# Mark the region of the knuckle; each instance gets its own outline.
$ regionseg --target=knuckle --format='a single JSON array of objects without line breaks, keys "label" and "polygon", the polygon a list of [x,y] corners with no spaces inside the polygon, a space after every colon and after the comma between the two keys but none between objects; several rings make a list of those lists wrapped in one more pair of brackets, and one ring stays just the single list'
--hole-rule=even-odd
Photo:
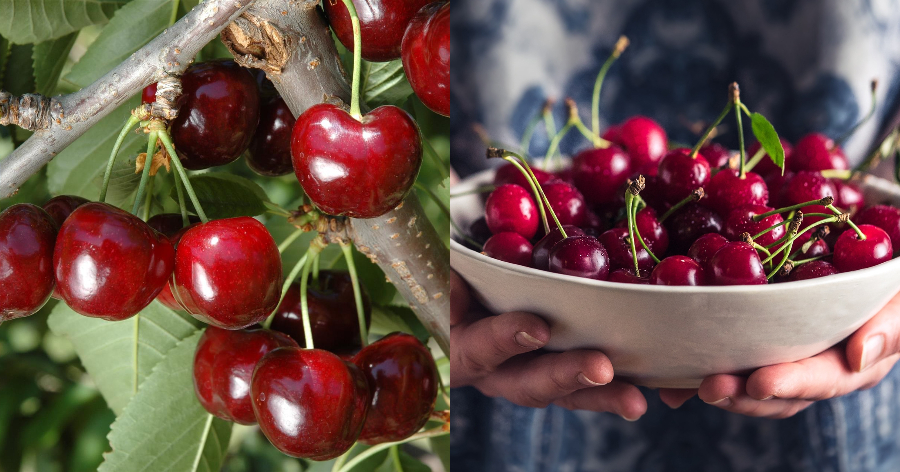
[{"label": "knuckle", "polygon": [[484,361],[471,350],[467,349],[459,350],[458,359],[458,363],[464,375],[474,376],[478,377],[486,375],[493,371],[493,367],[484,362]]}]

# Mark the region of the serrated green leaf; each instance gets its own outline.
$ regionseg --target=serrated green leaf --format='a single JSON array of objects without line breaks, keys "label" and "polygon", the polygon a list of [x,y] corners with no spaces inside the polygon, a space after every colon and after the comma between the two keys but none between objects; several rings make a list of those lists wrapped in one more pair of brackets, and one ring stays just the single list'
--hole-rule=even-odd
[{"label": "serrated green leaf", "polygon": [[775,164],[782,169],[783,174],[784,168],[785,153],[776,130],[764,116],[755,112],[751,114],[752,131],[757,139]]},{"label": "serrated green leaf", "polygon": [[193,358],[195,349],[202,332],[198,331],[192,335],[180,341],[153,370],[137,394],[113,424],[108,438],[113,451],[107,455],[98,472],[150,471],[167,472],[219,471],[224,461],[232,427],[230,423],[210,415],[197,401],[193,386]]},{"label": "serrated green leaf", "polygon": [[186,315],[177,313],[154,301],[139,314],[127,320],[114,322],[82,316],[61,303],[54,308],[48,320],[49,327],[56,334],[68,338],[73,344],[83,365],[112,410],[118,414],[123,410],[150,372],[177,343],[197,332],[201,323]]},{"label": "serrated green leaf", "polygon": [[37,93],[48,95],[52,95],[55,91],[58,80],[69,53],[79,33],[73,33],[56,39],[45,41],[34,46],[33,51],[33,65],[35,80],[35,89]]},{"label": "serrated green leaf", "polygon": [[115,66],[121,63],[136,51],[165,30],[170,25],[173,9],[177,7],[176,0],[133,0],[119,10],[103,29],[97,39],[90,45],[82,58],[74,65],[69,73],[65,76],[65,80],[79,87],[84,87],[93,82]]},{"label": "serrated green leaf", "polygon": [[0,34],[16,44],[37,43],[61,37],[77,31],[87,26],[106,23],[113,15],[121,2],[98,2],[94,0],[3,0],[0,4]]},{"label": "serrated green leaf", "polygon": [[[201,205],[207,216],[212,219],[217,219],[244,216],[257,216],[263,214],[267,209],[265,203],[268,199],[261,187],[251,180],[231,174],[223,173],[209,173],[190,176],[190,181]],[[193,211],[193,205],[190,199],[185,196],[189,210]],[[169,196],[177,202],[177,194],[174,188]]]},{"label": "serrated green leaf", "polygon": [[361,68],[361,92],[364,102],[373,108],[383,105],[401,105],[413,92],[403,70],[402,63],[400,59],[387,62],[373,62],[363,61]]},{"label": "serrated green leaf", "polygon": [[6,67],[7,71],[4,75],[4,80],[0,88],[14,95],[18,95],[34,92],[34,78],[32,52],[34,47],[30,44],[22,45],[13,44],[10,48]]}]

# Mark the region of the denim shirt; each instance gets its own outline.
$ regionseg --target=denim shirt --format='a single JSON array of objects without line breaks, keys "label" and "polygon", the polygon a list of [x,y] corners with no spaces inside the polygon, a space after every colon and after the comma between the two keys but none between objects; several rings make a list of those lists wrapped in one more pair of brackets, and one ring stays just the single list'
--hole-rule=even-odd
[{"label": "denim shirt", "polygon": [[[698,138],[685,124],[714,119],[726,104],[728,83],[739,81],[743,103],[769,118],[781,136],[794,142],[805,133],[818,130],[835,138],[848,130],[869,111],[869,80],[879,79],[878,104],[874,118],[860,128],[844,146],[851,164],[858,162],[885,131],[896,125],[900,96],[900,0],[454,0],[451,19],[453,57],[451,131],[452,165],[463,176],[487,167],[483,145],[472,125],[481,125],[494,140],[515,146],[528,123],[548,98],[558,99],[553,111],[558,126],[566,120],[562,98],[571,97],[579,104],[581,117],[589,124],[593,80],[619,35],[627,35],[632,44],[610,70],[601,95],[601,119],[603,128],[638,113],[649,116],[662,123],[672,141],[692,144]],[[653,390],[643,389],[649,405],[647,414],[634,424],[606,413],[574,412],[553,406],[545,409],[522,408],[504,400],[486,398],[470,387],[453,390],[452,461],[455,471],[587,471],[900,471],[900,369],[895,368],[876,388],[817,403],[787,420],[743,417],[706,405],[695,397],[678,410],[668,409]],[[543,155],[550,140],[540,125],[529,147],[530,155]],[[588,145],[574,132],[562,142],[561,151],[568,155]],[[731,117],[730,128],[717,141],[736,149],[737,134]]]}]

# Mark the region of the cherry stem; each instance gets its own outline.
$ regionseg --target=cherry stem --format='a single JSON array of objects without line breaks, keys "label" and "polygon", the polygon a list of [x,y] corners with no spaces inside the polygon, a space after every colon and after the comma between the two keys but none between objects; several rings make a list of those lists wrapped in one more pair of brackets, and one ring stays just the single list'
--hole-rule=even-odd
[{"label": "cherry stem", "polygon": [[641,235],[637,223],[636,218],[640,208],[639,204],[643,202],[642,198],[638,196],[635,196],[635,200],[633,203],[633,213],[634,229],[634,233],[637,239],[641,245],[648,253],[654,261],[657,265],[660,261],[660,260],[650,249]]},{"label": "cherry stem", "polygon": [[760,149],[751,157],[747,163],[746,168],[748,172],[750,171],[766,156],[766,152],[764,148],[760,146]]},{"label": "cherry stem", "polygon": [[364,450],[347,462],[339,469],[335,472],[349,472],[355,468],[364,461],[373,456],[381,452],[394,446],[422,439],[438,437],[451,434],[446,424],[435,428],[420,432],[400,441],[395,442],[383,443]]},{"label": "cherry stem", "polygon": [[305,232],[302,228],[298,228],[293,232],[278,246],[278,250],[281,255],[296,239],[297,239]]},{"label": "cherry stem", "polygon": [[[754,222],[758,222],[769,216],[798,210],[808,206],[815,205],[825,206],[827,207],[833,203],[833,197],[829,196],[821,199],[815,200],[777,209],[767,212],[755,215],[751,218]],[[840,214],[841,212],[835,210],[835,214]],[[807,216],[811,216],[808,213]]]},{"label": "cherry stem", "polygon": [[870,84],[870,94],[871,105],[867,114],[850,129],[834,141],[835,146],[841,146],[863,125],[870,120],[876,111],[877,103],[877,89],[878,81],[873,79]]},{"label": "cherry stem", "polygon": [[545,170],[549,170],[551,159],[557,150],[560,142],[574,125],[570,119],[558,133],[554,134],[544,158],[542,166]]},{"label": "cherry stem", "polygon": [[339,244],[347,263],[348,270],[352,283],[361,339],[362,347],[368,346],[368,335],[365,321],[364,308],[360,285],[350,244],[344,243]]},{"label": "cherry stem", "polygon": [[[755,240],[779,227],[790,224],[792,220],[790,218],[779,223],[777,223],[754,235],[752,235],[751,239]],[[814,216],[814,214],[805,214],[805,216]],[[830,216],[829,214],[825,216]]]},{"label": "cherry stem", "polygon": [[631,194],[630,187],[626,190],[625,199],[625,207],[626,213],[630,247],[631,247],[635,270],[635,274],[639,276],[640,272],[639,265],[636,251],[636,247],[634,237],[634,220],[632,211],[634,204],[634,199],[635,195]]},{"label": "cherry stem", "polygon": [[[532,189],[536,191],[538,206],[542,219],[544,222],[545,232],[549,233],[549,223],[545,213],[549,212],[552,217],[554,222],[564,238],[568,237],[563,228],[541,186],[526,160],[521,156],[509,151],[503,151],[503,157],[504,159],[517,165],[520,171],[527,171],[526,179],[528,179]],[[521,166],[512,159],[517,159],[521,162]],[[544,207],[540,202],[542,202],[546,205],[546,212]]]},{"label": "cherry stem", "polygon": [[357,11],[351,0],[342,0],[350,16],[353,34],[353,71],[352,78],[350,115],[359,120],[361,120],[359,89],[360,89],[361,59],[361,35],[360,24]]},{"label": "cherry stem", "polygon": [[393,463],[395,472],[404,472],[399,453],[399,445],[395,445],[390,448],[390,453]]},{"label": "cherry stem", "polygon": [[147,152],[142,171],[142,175],[132,207],[132,214],[137,214],[144,196],[152,165],[153,154],[156,148],[158,131],[151,130],[149,134]]},{"label": "cherry stem", "polygon": [[[858,237],[860,241],[866,241],[866,236],[859,227],[854,222],[850,221],[849,216],[846,223],[856,232],[856,236]],[[836,215],[840,215],[842,212],[833,205],[825,205],[825,207],[832,211]]]},{"label": "cherry stem", "polygon": [[825,224],[836,222],[839,220],[837,216],[832,216],[831,218],[827,218],[813,223],[791,235],[786,236],[787,242],[774,252],[766,259],[762,261],[764,264],[769,262],[775,256],[793,244],[793,241],[806,232],[815,227]]},{"label": "cherry stem", "polygon": [[538,123],[540,123],[544,115],[550,107],[552,107],[553,102],[551,99],[547,99],[544,104],[541,110],[533,116],[527,125],[523,133],[520,143],[521,151],[523,155],[529,155],[530,144],[535,130]]},{"label": "cherry stem", "polygon": [[734,105],[730,99],[726,106],[716,119],[706,130],[699,141],[695,145],[692,149],[690,154],[691,158],[696,158],[700,148],[705,144],[709,137],[716,128],[728,114]]},{"label": "cherry stem", "polygon": [[569,111],[569,123],[572,123],[581,134],[592,143],[595,148],[608,148],[612,143],[600,137],[599,132],[593,132],[585,126],[579,115],[577,106],[574,100],[568,97],[565,101],[567,107]]},{"label": "cherry stem", "polygon": [[182,223],[183,227],[189,226],[190,222],[184,198],[184,191],[182,183],[180,178],[176,175],[174,175],[175,188],[177,195],[180,213],[182,217]]},{"label": "cherry stem", "polygon": [[203,210],[191,184],[187,174],[176,153],[170,137],[164,129],[163,131],[158,132],[158,139],[162,142],[170,157],[171,161],[182,181],[197,214],[203,223],[207,223],[209,220]]},{"label": "cherry stem", "polygon": [[832,178],[844,180],[848,180],[854,175],[854,171],[849,170],[829,169],[827,170],[823,170],[819,172],[823,177],[828,178]]},{"label": "cherry stem", "polygon": [[701,187],[696,189],[688,196],[678,202],[670,208],[657,220],[661,223],[678,210],[687,204],[702,199],[705,194],[705,190]]},{"label": "cherry stem", "polygon": [[140,123],[140,119],[130,114],[128,119],[120,132],[109,157],[105,171],[99,199],[100,202],[105,202],[113,168],[119,150],[126,136],[134,127]]},{"label": "cherry stem", "polygon": [[789,258],[790,252],[792,248],[793,244],[795,238],[791,238],[786,245],[788,249],[784,253],[782,258],[779,264],[775,266],[769,274],[767,274],[767,280],[769,280],[780,271]]},{"label": "cherry stem", "polygon": [[599,105],[602,85],[610,67],[620,56],[630,43],[626,36],[620,36],[615,45],[612,52],[602,66],[595,81],[592,99],[592,129],[594,135],[599,136],[600,132]]},{"label": "cherry stem", "polygon": [[739,176],[743,180],[746,174],[746,155],[743,129],[742,124],[741,109],[742,105],[740,101],[740,97],[738,84],[735,82],[731,84],[730,89],[732,96],[732,100],[735,107],[735,113],[738,130],[739,145],[740,151],[740,160],[741,164]]},{"label": "cherry stem", "polygon": [[[488,148],[487,153],[487,158],[501,158],[513,164],[522,174],[531,187],[541,218],[546,233],[549,233],[549,225],[545,211],[542,203],[542,190],[538,184],[536,178],[533,178],[533,173],[527,163],[523,159],[524,167],[512,156],[514,154],[502,149],[494,148]],[[464,234],[458,227],[457,230]]]},{"label": "cherry stem", "polygon": [[310,255],[303,266],[303,269],[301,274],[300,289],[301,308],[302,320],[304,328],[305,342],[306,349],[315,349],[314,344],[310,319],[308,303],[308,281],[313,260],[318,257],[320,250],[315,249],[312,243],[307,253]]},{"label": "cherry stem", "polygon": [[548,137],[551,136],[555,136],[557,133],[557,125],[554,117],[552,113],[552,108],[553,102],[551,102],[549,106],[545,106],[542,113],[546,132]]},{"label": "cherry stem", "polygon": [[146,195],[144,205],[143,219],[145,222],[149,220],[151,208],[154,183],[153,176],[151,176],[148,182]]},{"label": "cherry stem", "polygon": [[811,262],[818,260],[824,259],[825,258],[831,256],[831,254],[822,254],[824,255],[817,256],[810,258],[800,260],[796,260],[792,261],[795,268],[799,265],[805,264]]},{"label": "cherry stem", "polygon": [[285,296],[291,285],[296,279],[302,269],[306,264],[308,257],[308,253],[302,256],[294,266],[288,276],[284,281],[279,301],[276,307],[265,321],[263,325],[264,328],[269,329],[273,320],[274,316],[277,312]]},{"label": "cherry stem", "polygon": [[464,196],[476,194],[489,193],[495,190],[497,186],[493,184],[490,184],[477,187],[474,189],[453,194],[449,195],[451,199]]}]

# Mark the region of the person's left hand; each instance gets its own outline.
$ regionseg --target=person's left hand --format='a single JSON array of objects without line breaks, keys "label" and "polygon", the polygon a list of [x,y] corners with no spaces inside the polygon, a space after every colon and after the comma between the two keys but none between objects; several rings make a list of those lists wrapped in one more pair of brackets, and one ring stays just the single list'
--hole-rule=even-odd
[{"label": "person's left hand", "polygon": [[806,408],[815,401],[837,397],[859,390],[874,387],[885,377],[900,357],[900,292],[881,311],[854,333],[847,340],[815,356],[795,362],[769,366],[758,369],[748,377],[724,374],[707,377],[698,389],[659,389],[661,401],[676,409],[695,394],[705,402],[731,412],[758,417],[784,418],[789,417]]}]

